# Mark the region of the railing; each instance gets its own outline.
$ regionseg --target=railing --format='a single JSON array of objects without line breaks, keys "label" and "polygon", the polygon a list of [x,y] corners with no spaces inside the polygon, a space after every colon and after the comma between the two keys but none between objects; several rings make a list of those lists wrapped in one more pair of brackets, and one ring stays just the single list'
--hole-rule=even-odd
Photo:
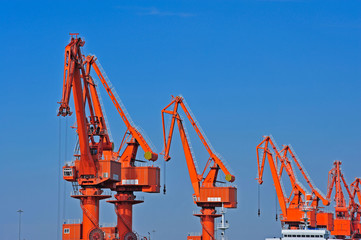
[{"label": "railing", "polygon": [[[77,191],[71,191],[70,194],[72,196],[79,196],[83,195],[79,190]],[[112,195],[112,192],[109,190],[103,190],[103,191],[101,195]]]},{"label": "railing", "polygon": [[115,88],[112,84],[107,75],[105,71],[97,58],[96,57],[97,60],[96,61],[97,65],[103,76],[105,80],[113,94],[120,106],[124,114],[129,122],[136,130],[140,132],[142,136],[148,144],[153,151],[158,152],[154,145],[149,138],[145,133],[145,131],[141,128],[135,125],[125,106],[117,93]]},{"label": "railing", "polygon": [[320,189],[316,187],[313,181],[307,171],[304,167],[302,162],[296,153],[291,145],[289,145],[290,148],[300,165],[303,170],[305,174],[309,180],[311,184],[318,193],[325,199],[326,199],[326,197],[324,193],[323,192],[322,193]]},{"label": "railing", "polygon": [[82,220],[80,219],[64,219],[63,224],[81,224],[82,222]]},{"label": "railing", "polygon": [[183,126],[185,133],[186,139],[187,139],[190,150],[193,160],[196,170],[198,174],[200,173],[198,165],[198,162],[193,150],[193,148],[189,135],[185,122],[183,117],[181,117],[183,124],[184,122]]},{"label": "railing", "polygon": [[[106,112],[101,95],[101,92],[99,91],[97,91],[98,95],[98,98],[100,103],[104,118],[107,129],[107,132],[109,137],[111,141],[112,143],[113,141],[112,135],[110,130],[111,129],[110,126],[107,116]],[[98,82],[96,78],[93,78],[94,81],[96,86],[95,87],[97,90],[98,88]],[[98,60],[99,68],[103,69],[102,68],[100,64]],[[105,73],[104,71],[104,73],[103,76]]]},{"label": "railing", "polygon": [[66,164],[64,165],[69,166],[74,166],[74,162],[72,161],[68,161],[64,163]]},{"label": "railing", "polygon": [[115,227],[118,225],[115,223],[100,223],[99,226],[100,228],[105,227]]},{"label": "railing", "polygon": [[137,167],[160,167],[159,164],[159,162],[158,161],[152,162],[153,161],[149,162],[151,161],[148,161],[144,162],[136,162],[135,165]]},{"label": "railing", "polygon": [[193,210],[193,214],[202,214],[200,210]]},{"label": "railing", "polygon": [[189,236],[200,236],[203,235],[199,232],[190,232],[186,235]]},{"label": "railing", "polygon": [[229,223],[219,223],[215,226],[219,229],[228,229],[230,227]]},{"label": "railing", "polygon": [[216,237],[217,240],[228,240],[230,239],[226,236],[219,236],[221,237]]},{"label": "railing", "polygon": [[200,124],[193,113],[191,109],[182,95],[178,95],[181,97],[182,97],[184,105],[185,105],[190,115],[193,119],[193,120],[197,126],[202,135],[212,152],[221,160],[223,164],[232,175],[234,175],[234,173],[232,169],[230,167],[228,163],[220,154],[215,151],[211,143],[207,137]]},{"label": "railing", "polygon": [[[133,199],[127,199],[125,198],[119,200],[129,200],[144,201],[145,200],[144,196],[135,196],[135,198]],[[113,195],[109,200],[112,201],[117,200],[119,199],[116,199]]]}]

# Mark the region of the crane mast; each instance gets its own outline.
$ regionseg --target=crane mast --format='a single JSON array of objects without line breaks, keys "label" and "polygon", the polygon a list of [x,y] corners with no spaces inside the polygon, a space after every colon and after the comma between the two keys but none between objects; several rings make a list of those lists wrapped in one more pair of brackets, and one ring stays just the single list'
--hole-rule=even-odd
[{"label": "crane mast", "polygon": [[[121,164],[121,180],[113,185],[110,189],[117,192],[115,195],[115,200],[110,200],[107,202],[114,204],[117,217],[117,227],[119,238],[121,239],[125,238],[131,240],[136,238],[136,234],[133,230],[133,205],[145,202],[144,201],[136,198],[134,192],[160,193],[160,171],[159,167],[152,166],[137,166],[136,161],[144,162],[144,161],[136,159],[137,153],[140,146],[144,152],[144,158],[149,161],[153,162],[158,159],[158,154],[154,152],[136,126],[134,126],[128,118],[117,97],[116,93],[113,92],[110,81],[107,80],[105,73],[97,62],[96,56],[87,56],[86,61],[89,66],[92,66],[102,84],[122,119],[126,127],[126,131],[116,155],[117,155]],[[122,153],[121,152],[124,146],[124,149]]]},{"label": "crane mast", "polygon": [[[283,152],[283,158],[285,159],[284,163],[286,163],[292,171],[293,172],[292,166],[290,161],[288,157],[288,153],[289,154],[301,173],[303,177],[309,186],[311,190],[312,194],[314,194],[311,205],[316,208],[318,208],[319,201],[321,200],[323,205],[327,207],[330,203],[330,200],[325,197],[313,184],[311,180],[306,172],[303,168],[300,162],[293,151],[291,147],[287,145],[285,145],[283,149],[282,149],[280,153],[282,154]],[[280,174],[282,174],[282,170],[285,166],[282,164],[280,172]]]},{"label": "crane mast", "polygon": [[[187,239],[198,240],[215,240],[214,231],[214,224],[215,218],[222,216],[216,213],[216,207],[221,207],[222,205],[227,208],[236,208],[237,204],[236,187],[225,187],[217,186],[217,178],[220,169],[225,175],[226,182],[234,182],[235,178],[229,171],[219,157],[213,151],[202,132],[187,108],[182,97],[179,96],[175,97],[172,96],[172,101],[162,111],[162,117],[164,144],[164,152],[163,152],[165,161],[169,161],[171,158],[169,154],[175,125],[177,123],[180,136],[184,152],[190,178],[194,192],[193,197],[195,204],[201,208],[200,214],[193,214],[199,218],[200,216],[202,228],[202,236],[188,236]],[[179,106],[181,107],[197,134],[209,154],[209,158],[202,173],[199,173],[196,168],[189,142],[183,123],[182,119],[178,112]],[[165,121],[165,114],[170,114],[172,118],[170,127],[167,136],[166,132]]]},{"label": "crane mast", "polygon": [[[69,103],[71,92],[73,89],[73,94],[76,116],[77,127],[76,127],[79,140],[80,155],[75,155],[76,160],[73,165],[65,165],[63,168],[63,178],[68,181],[78,184],[81,188],[78,193],[71,196],[80,200],[80,204],[83,212],[83,219],[82,224],[63,224],[63,239],[67,239],[69,232],[76,232],[79,239],[90,239],[94,237],[103,235],[103,231],[99,227],[99,200],[111,197],[108,195],[102,195],[102,188],[106,188],[119,181],[118,177],[120,174],[121,164],[113,159],[102,159],[104,153],[112,151],[112,144],[109,138],[102,111],[99,104],[99,100],[94,83],[90,75],[90,67],[85,65],[81,49],[85,42],[80,38],[75,35],[65,49],[64,75],[62,101],[61,99],[58,116],[66,116],[71,115]],[[88,119],[86,116],[86,106],[90,115]]]},{"label": "crane mast", "polygon": [[[328,180],[328,188],[327,197],[331,197],[334,188],[335,213],[334,230],[330,233],[338,238],[343,239],[349,237],[353,239],[361,239],[360,208],[359,203],[356,203],[355,199],[359,194],[359,179],[357,178],[349,187],[345,179],[341,169],[342,161],[335,161],[333,168],[329,171]],[[348,205],[344,195],[342,185],[347,192],[349,199]]]},{"label": "crane mast", "polygon": [[[281,222],[283,226],[287,226],[292,229],[299,229],[304,223],[302,219],[304,212],[303,208],[307,202],[311,202],[310,210],[307,213],[311,228],[320,227],[325,227],[329,229],[333,229],[332,220],[332,214],[320,211],[318,204],[319,200],[322,200],[323,204],[326,206],[330,204],[329,200],[322,195],[313,185],[302,166],[290,147],[290,146],[285,145],[281,151],[278,150],[275,143],[270,136],[266,136],[256,148],[257,153],[258,173],[257,179],[260,186],[263,182],[263,176],[266,159],[268,160],[280,207],[282,212],[281,217]],[[311,189],[311,193],[308,193],[298,181],[289,156],[296,164]],[[289,178],[292,188],[289,196],[287,196],[283,187],[281,178],[284,171],[286,172]]]},{"label": "crane mast", "polygon": [[[361,204],[360,184],[361,179],[359,178],[355,178],[354,182],[351,183],[350,188],[353,201],[352,200],[352,204],[350,200],[350,205],[351,214],[350,214],[353,220],[352,224],[353,238],[361,238],[361,208],[360,204]],[[356,200],[357,198],[358,202],[357,204]]]},{"label": "crane mast", "polygon": [[352,182],[350,186],[352,194],[352,195],[355,199],[357,197],[359,203],[361,203],[361,197],[360,186],[361,178],[357,178],[359,177],[355,178],[354,182]]},{"label": "crane mast", "polygon": [[[95,56],[83,56],[80,49],[86,43],[76,34],[72,34],[71,42],[65,48],[64,74],[62,98],[57,116],[68,116],[72,114],[69,104],[71,94],[73,90],[74,105],[76,114],[77,130],[79,141],[79,154],[74,155],[76,159],[72,165],[64,165],[63,170],[63,178],[68,181],[76,183],[81,187],[80,191],[71,197],[80,199],[83,216],[83,222],[79,224],[63,224],[63,240],[83,240],[104,239],[105,235],[112,239],[123,239],[132,240],[138,238],[132,227],[132,205],[144,202],[136,198],[134,192],[138,191],[152,193],[159,193],[160,187],[160,168],[153,166],[138,167],[135,162],[142,161],[136,159],[139,145],[143,150],[145,159],[153,162],[157,160],[158,156],[151,148],[139,130],[129,120],[121,106],[118,98]],[[97,75],[126,126],[126,131],[118,151],[114,151],[114,145],[109,136],[100,100],[98,96],[97,87],[90,74],[92,68]],[[114,204],[117,217],[117,228],[99,228],[99,200],[111,197],[102,193],[104,188],[116,191],[115,200],[107,201]]]}]

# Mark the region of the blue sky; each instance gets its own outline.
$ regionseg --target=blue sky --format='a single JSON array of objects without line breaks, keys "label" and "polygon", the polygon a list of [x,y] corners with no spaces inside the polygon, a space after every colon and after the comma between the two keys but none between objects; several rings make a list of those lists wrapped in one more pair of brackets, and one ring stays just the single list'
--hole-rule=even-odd
[{"label": "blue sky", "polygon": [[[64,48],[69,40],[69,32],[78,32],[86,40],[85,53],[96,54],[136,124],[145,130],[160,153],[162,149],[161,109],[169,103],[172,95],[183,94],[214,147],[226,159],[237,178],[239,209],[229,211],[227,217],[231,225],[228,235],[231,239],[247,238],[260,240],[267,236],[277,236],[280,231],[280,223],[274,221],[275,209],[275,195],[268,166],[261,191],[262,199],[262,218],[257,218],[256,147],[263,135],[272,134],[279,144],[292,144],[317,186],[325,192],[328,172],[334,160],[341,160],[347,182],[360,175],[361,97],[361,26],[360,1],[261,0],[257,1],[108,1],[2,1],[0,12],[1,40],[2,50],[0,62],[2,90],[0,95],[2,132],[0,143],[3,163],[0,172],[2,187],[0,229],[2,239],[8,240],[17,238],[18,208],[23,209],[23,239],[56,239],[58,212],[59,119],[56,112],[61,95]],[[200,232],[199,220],[191,215],[196,208],[191,199],[192,191],[178,134],[176,134],[172,148],[172,160],[167,165],[167,194],[144,194],[146,202],[135,207],[134,226],[136,231],[142,234],[155,230],[154,239],[185,239],[188,232]],[[79,202],[68,197],[71,187],[61,181],[61,217],[76,219],[81,217]],[[124,125],[104,93],[103,96],[114,140],[118,141],[124,130]],[[70,160],[74,142],[74,131],[65,129],[66,120],[62,119],[61,161]],[[115,215],[111,206],[103,202],[101,206],[101,222],[115,223]],[[207,156],[193,133],[190,133],[200,167],[204,166]],[[67,123],[69,127],[75,121],[71,117]],[[159,165],[164,166],[160,158]]]}]

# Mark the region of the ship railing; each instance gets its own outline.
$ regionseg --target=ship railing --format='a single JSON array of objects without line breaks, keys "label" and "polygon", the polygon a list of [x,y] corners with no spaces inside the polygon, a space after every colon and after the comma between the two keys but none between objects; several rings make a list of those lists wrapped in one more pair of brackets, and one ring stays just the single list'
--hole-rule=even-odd
[{"label": "ship railing", "polygon": [[215,239],[224,240],[228,240],[230,239],[226,236],[222,236]]},{"label": "ship railing", "polygon": [[218,223],[217,226],[218,229],[224,228],[227,229],[230,227],[229,223]]}]

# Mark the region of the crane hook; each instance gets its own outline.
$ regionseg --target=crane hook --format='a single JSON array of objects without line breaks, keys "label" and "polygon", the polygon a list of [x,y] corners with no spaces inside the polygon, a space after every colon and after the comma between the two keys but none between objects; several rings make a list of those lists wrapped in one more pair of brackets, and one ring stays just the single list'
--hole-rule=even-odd
[{"label": "crane hook", "polygon": [[166,195],[166,161],[164,161],[164,183],[163,190],[163,194]]},{"label": "crane hook", "polygon": [[259,218],[261,214],[260,207],[260,185],[258,185],[258,216]]}]

